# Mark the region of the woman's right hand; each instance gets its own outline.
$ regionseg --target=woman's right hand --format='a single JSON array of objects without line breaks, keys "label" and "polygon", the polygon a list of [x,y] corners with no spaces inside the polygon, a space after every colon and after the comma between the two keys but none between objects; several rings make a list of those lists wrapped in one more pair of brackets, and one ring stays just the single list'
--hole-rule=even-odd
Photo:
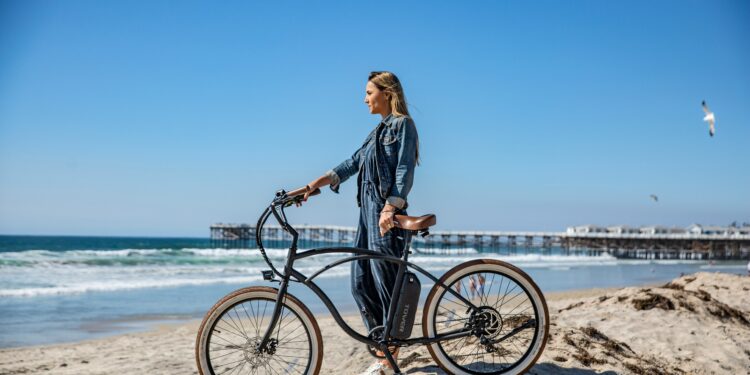
[{"label": "woman's right hand", "polygon": [[302,202],[308,201],[307,200],[312,192],[315,191],[315,188],[311,187],[311,183],[304,186],[305,192],[301,200],[300,201],[296,201],[295,204],[298,207],[302,206]]},{"label": "woman's right hand", "polygon": [[306,191],[302,199],[302,202],[306,202],[307,200],[315,190],[327,185],[330,185],[331,182],[329,176],[324,175],[316,179],[306,185]]},{"label": "woman's right hand", "polygon": [[302,199],[302,202],[306,202],[307,200],[310,196],[311,192],[316,191],[314,190],[318,188],[314,185],[314,181],[306,185],[306,191]]}]

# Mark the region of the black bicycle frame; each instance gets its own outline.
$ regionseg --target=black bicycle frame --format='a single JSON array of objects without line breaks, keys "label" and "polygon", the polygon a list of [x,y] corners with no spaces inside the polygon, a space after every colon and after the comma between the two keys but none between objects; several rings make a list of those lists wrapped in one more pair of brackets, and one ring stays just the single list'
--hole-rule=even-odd
[{"label": "black bicycle frame", "polygon": [[[299,282],[311,289],[326,306],[339,326],[351,337],[360,342],[385,350],[386,346],[393,345],[400,345],[427,344],[440,341],[468,336],[472,334],[471,330],[459,329],[441,334],[431,338],[424,337],[412,339],[396,339],[391,337],[390,333],[397,307],[398,298],[406,269],[410,267],[444,288],[458,299],[466,304],[470,310],[479,311],[478,307],[446,285],[427,271],[408,261],[408,249],[404,250],[403,258],[386,255],[372,250],[350,247],[342,247],[320,248],[297,253],[298,232],[287,222],[284,212],[285,201],[280,204],[276,200],[261,216],[256,227],[256,239],[264,257],[274,273],[281,277],[276,303],[272,318],[267,330],[258,346],[259,351],[265,349],[280,315],[283,301],[290,281]],[[322,273],[336,266],[353,261],[369,259],[398,263],[399,267],[386,320],[384,324],[383,340],[379,342],[358,333],[346,323],[330,299],[312,280]],[[283,272],[277,271],[266,256],[260,236],[262,227],[272,213],[283,229],[292,235],[292,242]],[[348,253],[356,255],[341,259],[327,265],[309,277],[302,274],[293,268],[294,261],[317,255]]]}]

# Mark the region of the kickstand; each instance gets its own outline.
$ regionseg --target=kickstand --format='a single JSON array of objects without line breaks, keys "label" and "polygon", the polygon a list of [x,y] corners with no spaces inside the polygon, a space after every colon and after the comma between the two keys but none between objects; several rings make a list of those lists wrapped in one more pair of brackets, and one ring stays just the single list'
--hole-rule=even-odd
[{"label": "kickstand", "polygon": [[389,350],[387,348],[383,351],[385,355],[385,356],[389,363],[391,367],[394,371],[396,375],[402,375],[402,374],[395,360]]}]

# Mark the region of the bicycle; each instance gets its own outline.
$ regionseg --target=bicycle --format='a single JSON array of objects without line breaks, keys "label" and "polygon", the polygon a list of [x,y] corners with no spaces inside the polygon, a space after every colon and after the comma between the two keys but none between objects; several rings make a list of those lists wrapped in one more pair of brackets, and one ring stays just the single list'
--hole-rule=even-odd
[{"label": "bicycle", "polygon": [[[476,259],[459,264],[448,271],[439,279],[420,267],[408,261],[408,248],[399,258],[370,250],[350,247],[334,247],[297,251],[298,234],[286,219],[285,208],[301,202],[305,189],[301,188],[288,192],[281,189],[260,217],[256,227],[256,243],[270,269],[262,271],[264,280],[279,282],[279,287],[251,286],[230,293],[217,302],[207,313],[200,326],[196,341],[196,362],[201,375],[240,374],[319,374],[322,365],[323,343],[318,324],[309,309],[286,290],[290,282],[298,282],[310,288],[326,306],[336,322],[350,337],[366,345],[371,355],[380,350],[398,375],[401,371],[388,348],[425,344],[431,356],[445,372],[456,374],[521,374],[533,366],[545,347],[549,329],[549,315],[545,299],[539,288],[527,274],[513,265],[495,259]],[[360,259],[370,259],[398,264],[397,278],[385,323],[362,335],[347,324],[326,294],[313,282],[314,278],[333,267]],[[422,309],[422,337],[410,337],[415,309],[402,301],[407,299],[401,296],[406,278],[412,280],[417,277],[406,269],[415,270],[434,282]],[[271,215],[292,238],[283,272],[276,269],[266,254],[261,236],[263,226]],[[339,253],[352,255],[328,264],[308,277],[294,269],[294,261],[313,256]],[[430,227],[437,222],[434,214],[419,217],[396,215],[394,221],[411,235],[428,235]]]}]

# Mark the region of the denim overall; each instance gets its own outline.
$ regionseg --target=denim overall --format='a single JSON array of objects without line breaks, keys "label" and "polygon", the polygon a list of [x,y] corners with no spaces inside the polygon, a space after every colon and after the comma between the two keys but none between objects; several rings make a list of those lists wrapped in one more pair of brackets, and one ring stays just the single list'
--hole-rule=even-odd
[{"label": "denim overall", "polygon": [[[388,115],[368,136],[362,145],[352,156],[326,174],[331,178],[331,189],[337,193],[341,183],[358,172],[358,187],[357,202],[360,207],[359,223],[354,246],[371,250],[401,258],[409,243],[409,234],[401,228],[392,228],[384,236],[380,235],[378,224],[381,212],[386,202],[400,208],[397,212],[406,215],[406,198],[412,186],[416,157],[417,138],[416,127],[409,117]],[[399,264],[370,259],[355,261],[351,263],[351,290],[359,309],[368,332],[378,326],[384,325]]]},{"label": "denim overall", "polygon": [[[375,151],[375,142],[371,141],[365,149],[362,160],[364,164],[360,173],[362,181],[359,194],[360,200],[360,217],[354,247],[369,249],[400,258],[408,245],[408,233],[399,228],[392,228],[384,236],[380,236],[379,222],[380,214],[385,204],[385,200],[377,192],[378,185],[377,165]],[[368,332],[375,327],[384,325],[392,295],[392,291],[395,281],[399,264],[371,259],[354,261],[351,265],[351,290],[359,309]],[[406,214],[405,210],[400,210],[400,214]]]}]

